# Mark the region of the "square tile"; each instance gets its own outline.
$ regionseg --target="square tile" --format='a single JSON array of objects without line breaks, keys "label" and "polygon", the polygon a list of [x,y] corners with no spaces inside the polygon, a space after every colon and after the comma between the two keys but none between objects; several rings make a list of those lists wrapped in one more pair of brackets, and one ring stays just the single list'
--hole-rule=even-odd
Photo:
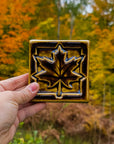
[{"label": "square tile", "polygon": [[87,40],[30,40],[29,49],[29,82],[38,82],[40,85],[40,89],[36,97],[31,101],[36,102],[88,102],[88,95],[89,87],[88,77],[89,71],[89,41]]}]

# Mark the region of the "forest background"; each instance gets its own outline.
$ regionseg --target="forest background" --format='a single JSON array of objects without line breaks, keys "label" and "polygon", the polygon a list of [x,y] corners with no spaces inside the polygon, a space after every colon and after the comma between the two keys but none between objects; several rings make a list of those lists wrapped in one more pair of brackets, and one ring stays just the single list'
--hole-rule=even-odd
[{"label": "forest background", "polygon": [[74,40],[90,40],[90,60],[89,77],[90,89],[89,93],[90,97],[90,102],[87,104],[75,104],[71,103],[55,104],[47,104],[47,108],[38,114],[26,120],[25,120],[24,124],[22,123],[12,143],[13,144],[20,143],[24,144],[33,143],[39,144],[40,143],[45,144],[43,143],[75,144],[109,144],[113,143],[114,137],[114,125],[113,121],[114,115],[113,116],[114,108],[114,0],[1,0],[0,3],[0,80],[26,73],[28,71],[29,39],[38,39],[53,40],[57,39]]}]

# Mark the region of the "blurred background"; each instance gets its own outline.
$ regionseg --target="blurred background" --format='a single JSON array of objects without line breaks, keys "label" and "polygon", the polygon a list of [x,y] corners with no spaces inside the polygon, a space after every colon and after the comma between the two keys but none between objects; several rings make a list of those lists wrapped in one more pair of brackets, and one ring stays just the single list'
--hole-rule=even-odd
[{"label": "blurred background", "polygon": [[114,0],[0,0],[0,80],[19,75],[28,72],[29,46],[29,39],[38,39],[51,40],[60,39],[69,40],[90,40],[90,63],[89,74],[90,89],[89,93],[90,97],[90,101],[88,104],[70,103],[48,103],[46,109],[32,117],[27,119],[22,123],[20,125],[19,129],[18,129],[14,139],[10,144],[113,144],[114,142],[114,70]]}]

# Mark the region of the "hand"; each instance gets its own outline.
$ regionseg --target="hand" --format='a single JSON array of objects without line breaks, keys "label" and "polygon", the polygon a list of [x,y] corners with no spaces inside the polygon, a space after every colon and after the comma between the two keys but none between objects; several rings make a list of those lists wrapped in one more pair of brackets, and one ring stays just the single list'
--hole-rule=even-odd
[{"label": "hand", "polygon": [[38,84],[34,82],[27,86],[28,80],[28,74],[25,74],[20,76],[12,78],[6,80],[0,81],[0,144],[5,144],[12,140],[15,134],[17,128],[20,122],[21,122],[26,118],[33,115],[41,110],[45,107],[45,105],[44,103],[34,104],[34,105],[28,102],[37,94],[37,93],[39,89],[39,85]]}]

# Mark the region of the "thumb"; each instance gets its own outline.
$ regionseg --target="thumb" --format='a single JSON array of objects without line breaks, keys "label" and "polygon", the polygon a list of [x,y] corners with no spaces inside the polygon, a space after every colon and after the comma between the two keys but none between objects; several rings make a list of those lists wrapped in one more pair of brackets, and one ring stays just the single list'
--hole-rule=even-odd
[{"label": "thumb", "polygon": [[23,89],[19,91],[13,91],[13,100],[16,101],[20,106],[20,104],[24,104],[27,103],[35,97],[39,89],[39,84],[35,82],[28,85],[28,86]]}]

